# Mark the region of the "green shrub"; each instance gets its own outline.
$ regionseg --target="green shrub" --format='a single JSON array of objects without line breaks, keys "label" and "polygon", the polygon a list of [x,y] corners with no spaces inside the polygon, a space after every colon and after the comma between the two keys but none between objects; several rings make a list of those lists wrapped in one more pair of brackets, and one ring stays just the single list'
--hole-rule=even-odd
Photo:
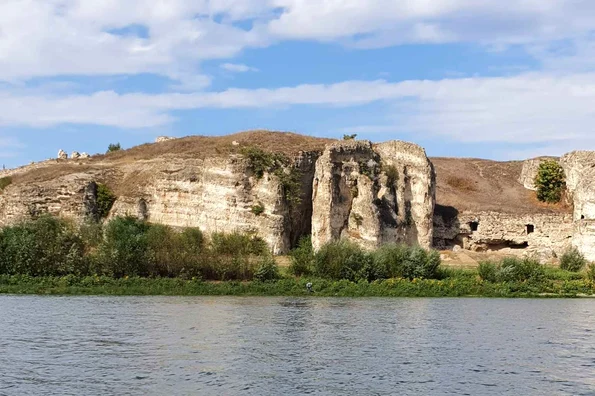
[{"label": "green shrub", "polygon": [[307,236],[300,239],[297,247],[290,252],[291,261],[288,272],[296,276],[307,276],[313,274],[314,252],[312,246],[311,236]]},{"label": "green shrub", "polygon": [[537,189],[537,197],[539,201],[550,203],[556,203],[560,202],[565,186],[565,175],[562,167],[556,160],[548,160],[542,162],[539,166],[538,172],[534,181]]},{"label": "green shrub", "polygon": [[370,266],[371,256],[360,247],[354,243],[344,240],[333,242],[323,245],[318,252],[316,252],[314,259],[314,274],[320,277],[336,280],[345,279],[353,281],[358,281],[361,277],[360,271],[367,266]]},{"label": "green shrub", "polygon": [[0,233],[0,273],[7,274],[18,274],[34,276],[58,276],[70,274],[85,275],[88,270],[84,254],[85,248],[82,240],[75,231],[73,226],[65,221],[45,215],[31,221],[12,226],[3,228]]},{"label": "green shrub", "polygon": [[116,144],[111,143],[113,144],[109,144],[107,151],[107,153],[109,153],[119,151],[121,150],[121,146],[120,143],[114,143]]},{"label": "green shrub", "polygon": [[269,253],[269,249],[267,244],[262,238],[236,232],[228,234],[222,233],[213,233],[211,236],[211,247],[214,254],[229,255],[263,255]]},{"label": "green shrub", "polygon": [[262,258],[258,263],[256,269],[254,273],[254,279],[260,281],[269,281],[276,280],[280,279],[280,275],[278,266],[275,261],[273,257],[269,255]]},{"label": "green shrub", "polygon": [[302,174],[296,167],[290,167],[290,161],[288,157],[281,153],[268,152],[253,146],[242,148],[241,152],[248,160],[250,167],[258,179],[261,179],[265,173],[273,174],[278,178],[282,191],[284,197],[291,208],[294,208],[301,203],[301,182]]},{"label": "green shrub", "polygon": [[256,216],[260,216],[265,211],[265,207],[260,203],[256,204],[258,205],[253,205],[251,209],[251,212]]},{"label": "green shrub", "polygon": [[587,265],[587,261],[584,256],[576,247],[573,247],[565,251],[560,260],[560,268],[567,271],[578,272],[583,269]]},{"label": "green shrub", "polygon": [[357,134],[353,134],[349,135],[348,134],[344,134],[343,136],[343,140],[355,140],[357,136]]},{"label": "green shrub", "polygon": [[98,249],[98,254],[96,263],[98,267],[97,270],[105,274],[119,278],[125,276],[145,276],[149,275],[149,250],[148,231],[150,226],[144,222],[132,217],[119,217],[112,220],[107,224],[105,232],[105,237]]},{"label": "green shrub", "polygon": [[12,184],[12,177],[8,176],[0,178],[0,191],[1,191],[11,184]]},{"label": "green shrub", "polygon": [[536,260],[529,258],[525,258],[521,259],[517,258],[504,258],[501,263],[501,265],[499,277],[501,281],[522,281],[533,280],[535,281],[543,279],[545,275],[544,265],[542,265]]},{"label": "green shrub", "polygon": [[374,260],[379,270],[384,272],[384,277],[391,278],[401,278],[405,277],[404,270],[404,264],[409,252],[409,248],[405,245],[387,244],[382,246],[373,253]]},{"label": "green shrub", "polygon": [[529,258],[518,258],[511,257],[502,259],[499,263],[487,262],[481,262],[478,270],[480,277],[484,280],[491,282],[512,282],[539,281],[544,279],[546,274],[545,267],[536,260]]},{"label": "green shrub", "polygon": [[595,282],[595,264],[593,263],[589,264],[588,264],[586,273],[587,277],[591,282]]},{"label": "green shrub", "polygon": [[106,185],[102,184],[97,184],[97,203],[98,213],[97,215],[99,219],[103,219],[107,217],[116,199],[116,197],[110,189]]},{"label": "green shrub", "polygon": [[479,263],[478,272],[480,277],[484,280],[490,282],[497,282],[498,280],[499,267],[496,263],[489,261],[483,261]]},{"label": "green shrub", "polygon": [[437,273],[440,263],[440,254],[436,251],[427,251],[419,247],[410,247],[403,245],[389,244],[381,247],[373,253],[376,269],[378,276],[377,280],[384,277],[397,278],[410,278],[408,279],[421,278],[431,279],[437,277]]},{"label": "green shrub", "polygon": [[289,159],[284,155],[280,153],[267,152],[257,147],[251,146],[242,148],[241,153],[248,159],[250,167],[258,179],[262,178],[265,173],[272,173],[278,168],[289,163]]}]

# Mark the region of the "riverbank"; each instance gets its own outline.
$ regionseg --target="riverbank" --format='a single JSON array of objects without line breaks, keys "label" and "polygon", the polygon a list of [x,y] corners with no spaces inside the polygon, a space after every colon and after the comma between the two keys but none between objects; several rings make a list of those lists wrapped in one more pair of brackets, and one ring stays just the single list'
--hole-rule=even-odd
[{"label": "riverbank", "polygon": [[[377,297],[567,297],[595,296],[595,283],[586,279],[548,279],[538,282],[508,282],[496,283],[484,281],[468,271],[458,276],[440,280],[428,279],[392,279],[370,282],[333,281],[322,279],[288,278],[267,282],[249,281],[245,282],[233,281],[217,282],[168,278],[124,278],[118,279],[97,276],[83,277],[70,276],[54,277],[0,276],[0,294],[80,295],[169,295],[192,296],[207,295],[252,296]],[[306,285],[310,281],[313,285],[313,292],[308,292]]]}]

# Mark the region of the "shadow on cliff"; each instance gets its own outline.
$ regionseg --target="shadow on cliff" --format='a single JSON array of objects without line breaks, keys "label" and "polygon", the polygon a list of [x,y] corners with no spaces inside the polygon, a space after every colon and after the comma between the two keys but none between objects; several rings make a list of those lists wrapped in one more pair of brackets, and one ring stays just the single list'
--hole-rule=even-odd
[{"label": "shadow on cliff", "polygon": [[[439,249],[450,248],[457,243],[458,230],[460,230],[459,210],[452,206],[441,205],[436,203],[433,218],[434,235],[433,242],[434,247]],[[452,235],[452,230],[456,231]]]}]

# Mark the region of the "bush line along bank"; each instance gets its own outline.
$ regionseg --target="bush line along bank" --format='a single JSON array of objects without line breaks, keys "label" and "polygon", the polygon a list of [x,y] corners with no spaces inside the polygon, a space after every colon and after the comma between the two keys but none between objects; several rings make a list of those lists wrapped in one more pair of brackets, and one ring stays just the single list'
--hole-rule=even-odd
[{"label": "bush line along bank", "polygon": [[[361,296],[517,296],[593,294],[595,267],[591,265],[581,273],[545,267],[530,259],[506,259],[498,263],[483,262],[477,271],[452,270],[441,267],[439,252],[398,245],[386,245],[375,251],[367,252],[346,240],[324,245],[318,252],[312,251],[310,239],[304,238],[291,253],[291,264],[286,275],[282,274],[264,241],[256,236],[236,233],[228,234],[214,234],[206,239],[199,229],[189,228],[178,231],[166,226],[151,224],[132,218],[115,218],[105,225],[90,223],[78,227],[67,221],[43,215],[38,219],[0,229],[0,293],[119,294],[305,295],[305,282],[313,281],[316,295]],[[584,267],[585,262],[578,252],[570,251],[561,258],[564,267],[577,271]],[[222,283],[203,282],[208,280],[227,281]]]}]

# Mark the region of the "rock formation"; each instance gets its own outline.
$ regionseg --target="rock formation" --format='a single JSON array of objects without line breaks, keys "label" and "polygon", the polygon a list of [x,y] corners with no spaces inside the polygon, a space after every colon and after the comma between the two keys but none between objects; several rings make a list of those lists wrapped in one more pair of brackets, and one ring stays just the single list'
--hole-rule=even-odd
[{"label": "rock formation", "polygon": [[437,203],[434,215],[434,247],[442,249],[451,249],[456,246],[466,250],[535,256],[545,261],[560,255],[571,245],[573,234],[573,218],[568,207],[564,205],[547,205],[538,203],[534,191],[525,188],[524,184],[533,179],[541,159],[522,162],[501,162],[471,159],[433,158],[437,174]]},{"label": "rock formation", "polygon": [[80,155],[80,159],[86,159],[90,158],[90,155],[88,153],[84,152],[83,151]]},{"label": "rock formation", "polygon": [[155,143],[159,143],[168,141],[176,139],[177,138],[165,136],[160,136],[155,139]]},{"label": "rock formation", "polygon": [[81,156],[81,154],[77,151],[73,151],[70,157],[72,159],[79,159]]},{"label": "rock formation", "polygon": [[573,203],[574,236],[572,242],[589,260],[595,261],[595,152],[591,151],[577,151],[566,154],[562,157],[560,161],[565,172],[568,197]]},{"label": "rock formation", "polygon": [[64,160],[68,159],[68,155],[64,150],[60,149],[58,153],[58,154],[57,158],[60,159]]},{"label": "rock formation", "polygon": [[[537,202],[532,182],[542,158],[526,161],[501,162],[471,159],[435,158],[430,161],[421,146],[397,141],[375,144],[365,141],[320,139],[293,134],[257,131],[218,137],[188,137],[171,143],[138,146],[115,156],[100,157],[91,161],[45,161],[14,169],[0,171],[0,177],[12,177],[12,183],[0,192],[0,226],[48,212],[80,221],[89,218],[97,219],[97,184],[106,184],[118,197],[107,219],[120,215],[131,215],[152,222],[178,227],[198,227],[207,233],[240,231],[258,235],[265,239],[274,253],[286,253],[303,236],[311,233],[314,247],[318,248],[327,242],[345,238],[370,249],[385,243],[404,243],[439,248],[537,255],[545,260],[558,255],[574,244],[591,260],[595,260],[595,152],[572,152],[559,159],[566,173],[569,205],[547,205]],[[243,149],[251,147],[284,157],[265,169]],[[88,158],[88,154],[74,152],[72,158]],[[57,158],[68,159],[67,154],[61,149]]]},{"label": "rock formation", "polygon": [[388,142],[374,147],[367,141],[344,140],[330,145],[316,163],[313,194],[312,239],[315,250],[327,242],[343,238],[351,240],[367,248],[374,248],[384,243],[395,243],[400,242],[430,247],[432,240],[432,228],[431,223],[434,201],[433,169],[423,150],[417,146],[401,142]]}]

